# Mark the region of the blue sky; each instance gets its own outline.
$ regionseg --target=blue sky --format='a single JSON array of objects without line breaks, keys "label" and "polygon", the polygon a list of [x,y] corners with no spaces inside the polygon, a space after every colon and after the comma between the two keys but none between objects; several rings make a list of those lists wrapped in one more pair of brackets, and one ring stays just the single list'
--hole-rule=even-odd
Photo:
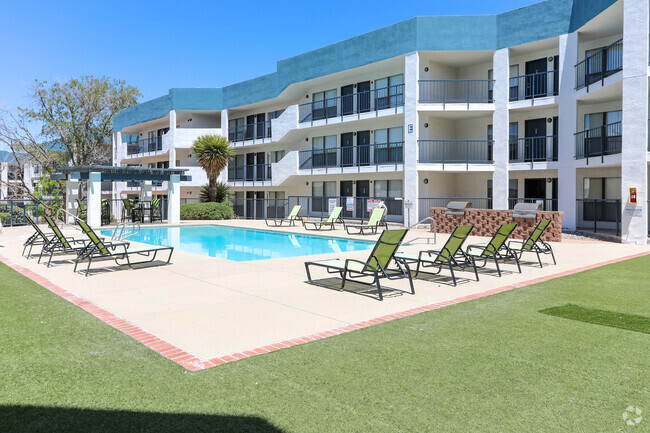
[{"label": "blue sky", "polygon": [[276,61],[416,16],[437,15],[473,15],[499,13],[537,2],[533,0],[501,0],[490,2],[483,0],[427,1],[415,0],[359,2],[332,0],[321,2],[303,1],[250,1],[246,2],[198,1],[56,1],[25,1],[4,1],[0,15],[0,37],[3,43],[0,71],[0,102],[7,110],[28,104],[26,87],[34,80],[65,80],[83,75],[108,76],[125,80],[140,89],[145,100],[164,95],[170,87],[216,87],[234,83],[275,71]]}]

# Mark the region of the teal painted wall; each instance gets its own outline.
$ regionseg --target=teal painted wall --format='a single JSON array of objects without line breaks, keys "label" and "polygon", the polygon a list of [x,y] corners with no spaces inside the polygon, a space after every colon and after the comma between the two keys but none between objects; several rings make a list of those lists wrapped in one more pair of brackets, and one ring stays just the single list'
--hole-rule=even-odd
[{"label": "teal painted wall", "polygon": [[171,110],[218,110],[236,107],[274,98],[292,84],[381,61],[415,51],[454,50],[494,50],[549,38],[575,31],[613,4],[617,0],[548,0],[498,15],[469,16],[417,17],[277,62],[277,72],[221,88],[189,89],[171,89],[167,95],[121,111],[114,119],[114,130],[118,131],[127,126],[163,117]]}]

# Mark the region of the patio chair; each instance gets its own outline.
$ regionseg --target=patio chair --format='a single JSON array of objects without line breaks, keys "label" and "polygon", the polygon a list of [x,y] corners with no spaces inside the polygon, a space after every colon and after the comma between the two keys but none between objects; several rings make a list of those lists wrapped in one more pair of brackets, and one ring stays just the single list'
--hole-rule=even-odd
[{"label": "patio chair", "polygon": [[124,207],[123,216],[122,221],[126,218],[130,218],[132,223],[140,220],[140,209],[132,200],[127,198],[123,198],[122,200]]},{"label": "patio chair", "polygon": [[[462,247],[474,225],[456,226],[441,250],[424,250],[416,254],[397,253],[395,257],[408,263],[417,263],[415,274],[415,278],[421,273],[436,275],[440,273],[445,266],[449,268],[454,286],[457,286],[457,280],[454,272],[454,268],[463,269],[470,267],[474,269],[475,276],[477,281],[479,279],[477,270],[473,262],[467,259],[462,252]],[[437,268],[437,272],[423,271],[420,269]]]},{"label": "patio chair", "polygon": [[52,258],[55,252],[60,253],[71,253],[78,254],[79,251],[86,247],[88,243],[88,239],[77,239],[64,236],[57,224],[50,216],[45,215],[43,216],[54,235],[50,240],[50,241],[44,244],[39,255],[38,263],[40,263],[43,256],[49,253],[49,258],[47,264],[48,268],[50,266]]},{"label": "patio chair", "polygon": [[515,261],[520,274],[521,269],[517,255],[506,245],[507,239],[514,231],[518,224],[502,224],[492,238],[488,244],[477,244],[469,245],[465,252],[468,259],[472,261],[475,267],[485,267],[488,261],[493,259],[498,273],[499,277],[502,275],[499,262]]},{"label": "patio chair", "polygon": [[[129,243],[123,243],[115,246],[119,248],[111,248],[113,244],[103,242],[90,227],[83,221],[79,220],[77,222],[90,241],[86,248],[80,251],[75,261],[74,272],[76,272],[78,264],[84,261],[89,261],[85,273],[87,277],[93,261],[102,260],[114,260],[117,265],[126,265],[132,268],[136,265],[151,263],[156,259],[158,252],[163,251],[170,251],[166,261],[159,265],[153,265],[158,266],[169,264],[173,253],[174,247],[161,246],[157,247],[129,248]],[[134,255],[146,256],[147,260],[132,262],[130,257]],[[125,260],[127,263],[120,263],[120,260]]]},{"label": "patio chair", "polygon": [[87,220],[87,208],[85,204],[80,199],[76,199],[77,207],[76,213],[76,217],[83,220]]},{"label": "patio chair", "polygon": [[[359,234],[363,235],[367,234],[364,230],[369,230],[371,234],[376,234],[379,227],[382,226],[387,230],[387,225],[384,219],[386,209],[383,207],[376,207],[373,211],[367,223],[368,224],[344,224],[345,229],[348,234]],[[357,233],[350,233],[350,228],[360,231]]]},{"label": "patio chair", "polygon": [[[328,228],[331,230],[335,229],[335,223],[342,221],[340,217],[343,207],[335,207],[330,214],[326,221],[322,218],[317,220],[316,219],[302,220],[303,227],[307,230],[320,230],[324,227]],[[309,229],[308,225],[312,225],[314,227]]]},{"label": "patio chair", "polygon": [[290,214],[285,218],[265,219],[266,225],[269,226],[273,226],[278,227],[283,226],[284,223],[287,222],[289,226],[295,226],[295,222],[297,219],[302,220],[298,215],[302,207],[301,205],[295,205],[292,210]]},{"label": "patio chair", "polygon": [[[409,229],[400,229],[396,230],[387,230],[383,231],[367,260],[363,261],[352,259],[333,259],[304,263],[309,284],[321,285],[312,280],[309,266],[323,267],[327,269],[328,274],[338,274],[342,277],[341,291],[345,289],[346,280],[368,277],[373,278],[371,283],[359,281],[359,283],[370,286],[376,286],[378,293],[379,300],[383,300],[383,296],[380,279],[385,278],[389,280],[408,278],[412,294],[415,293],[410,270],[407,263],[394,256]],[[394,260],[397,265],[397,269],[388,269],[389,265]]]},{"label": "patio chair", "polygon": [[162,214],[161,199],[157,198],[152,200],[151,207],[151,221],[152,223],[156,221],[162,221]]},{"label": "patio chair", "polygon": [[[24,257],[29,258],[31,257],[31,252],[34,245],[44,245],[49,242],[53,237],[53,236],[45,234],[32,219],[26,212],[24,215],[25,218],[35,230],[35,233],[28,238],[23,245],[24,246],[22,254]],[[29,246],[29,250],[26,256],[25,252]]]},{"label": "patio chair", "polygon": [[536,252],[540,267],[544,267],[541,258],[541,254],[550,254],[553,260],[553,264],[556,265],[556,260],[551,246],[542,240],[541,237],[551,223],[551,220],[541,220],[532,232],[526,241],[511,240],[508,244],[508,248],[516,255],[518,255],[518,260],[520,260],[524,252]]}]

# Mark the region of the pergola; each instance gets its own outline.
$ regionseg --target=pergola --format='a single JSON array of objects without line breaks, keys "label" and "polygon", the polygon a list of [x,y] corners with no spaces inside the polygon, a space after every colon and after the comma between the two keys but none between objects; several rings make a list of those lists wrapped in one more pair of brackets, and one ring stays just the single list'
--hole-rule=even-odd
[{"label": "pergola", "polygon": [[152,200],[152,181],[168,181],[168,223],[177,225],[180,221],[180,182],[191,181],[191,176],[184,174],[189,169],[173,168],[152,168],[108,166],[71,166],[58,168],[56,173],[51,175],[52,180],[66,180],[66,209],[68,213],[74,215],[80,180],[87,180],[87,222],[92,227],[101,227],[101,181],[137,181],[141,182],[141,196],[143,200]]}]

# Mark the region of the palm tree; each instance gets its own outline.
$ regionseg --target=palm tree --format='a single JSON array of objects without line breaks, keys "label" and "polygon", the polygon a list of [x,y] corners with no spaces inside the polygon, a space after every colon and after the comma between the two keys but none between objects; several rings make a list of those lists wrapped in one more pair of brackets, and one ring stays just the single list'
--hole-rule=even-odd
[{"label": "palm tree", "polygon": [[192,152],[197,155],[198,163],[206,172],[209,182],[209,198],[211,202],[216,201],[217,190],[217,179],[220,173],[227,165],[233,154],[233,148],[230,141],[226,138],[218,135],[211,134],[198,137],[193,143]]}]

